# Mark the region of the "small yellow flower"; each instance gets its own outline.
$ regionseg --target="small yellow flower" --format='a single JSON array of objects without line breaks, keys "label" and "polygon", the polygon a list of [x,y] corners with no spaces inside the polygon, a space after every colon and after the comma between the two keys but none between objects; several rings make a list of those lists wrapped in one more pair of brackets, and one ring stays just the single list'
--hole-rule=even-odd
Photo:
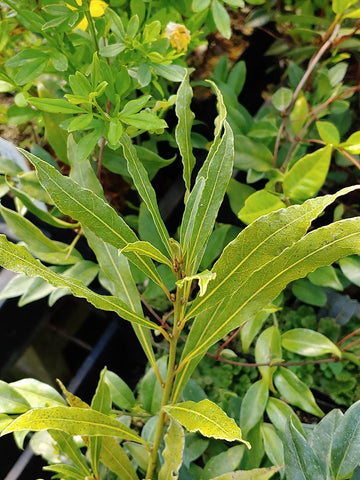
[{"label": "small yellow flower", "polygon": [[174,22],[169,22],[166,27],[165,31],[165,35],[170,41],[171,46],[177,49],[178,53],[182,51],[186,52],[191,39],[190,31],[183,24],[179,24]]},{"label": "small yellow flower", "polygon": [[[107,3],[102,0],[91,0],[90,2],[89,9],[91,17],[95,18],[100,17],[105,14],[104,13],[105,9],[108,5]],[[77,24],[75,28],[77,29],[86,30],[88,26],[88,22],[86,18],[86,16],[84,16],[81,21]],[[78,6],[81,7],[82,5],[82,0],[75,0]],[[72,10],[76,10],[76,8],[68,4],[66,4],[68,8]]]}]

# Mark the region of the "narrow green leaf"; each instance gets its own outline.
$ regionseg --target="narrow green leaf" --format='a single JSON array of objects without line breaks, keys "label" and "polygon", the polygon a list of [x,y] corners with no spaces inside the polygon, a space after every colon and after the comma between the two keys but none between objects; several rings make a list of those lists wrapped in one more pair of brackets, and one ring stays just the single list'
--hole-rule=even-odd
[{"label": "narrow green leaf", "polygon": [[229,14],[225,8],[219,0],[212,0],[211,8],[214,21],[216,26],[219,31],[225,38],[229,39],[231,36],[231,27]]},{"label": "narrow green leaf", "polygon": [[167,432],[165,435],[165,447],[162,454],[164,462],[159,472],[158,480],[177,480],[179,476],[179,471],[182,464],[184,445],[185,447],[185,434],[180,424],[175,420],[171,419]]},{"label": "narrow green leaf", "polygon": [[274,476],[278,472],[282,469],[282,466],[271,466],[273,467],[258,468],[250,470],[237,471],[216,477],[210,480],[267,480]]},{"label": "narrow green leaf", "polygon": [[73,480],[83,480],[84,478],[84,473],[80,471],[75,467],[71,465],[65,464],[52,464],[54,465],[49,465],[42,468],[46,471],[56,472],[55,473],[61,476],[56,478],[67,478]]},{"label": "narrow green leaf", "polygon": [[241,232],[234,241],[225,248],[221,256],[212,269],[216,274],[216,279],[210,284],[205,296],[196,300],[185,317],[188,319],[217,304],[228,295],[233,295],[241,288],[249,274],[260,265],[264,265],[285,249],[301,238],[306,233],[312,222],[323,210],[340,196],[353,191],[356,187],[341,190],[333,195],[328,195],[309,200],[300,206],[293,206],[270,214],[257,220]]},{"label": "narrow green leaf", "polygon": [[[244,445],[237,445],[228,449],[216,455],[214,455],[207,461],[205,466],[203,470],[202,480],[207,480],[214,479],[214,476],[222,478],[233,474],[236,468],[238,468],[240,463],[244,457],[245,449]],[[227,472],[233,472],[231,474]]]},{"label": "narrow green leaf", "polygon": [[46,98],[28,97],[27,100],[30,104],[34,106],[40,110],[51,113],[63,113],[67,114],[76,113],[88,113],[82,108],[72,104],[65,100],[59,99],[50,98]]},{"label": "narrow green leaf", "polygon": [[268,423],[262,423],[261,428],[262,439],[264,444],[264,449],[267,456],[271,462],[275,465],[281,465],[284,463],[283,446],[282,442],[275,429],[274,426]]},{"label": "narrow green leaf", "polygon": [[106,383],[110,389],[112,402],[120,409],[131,410],[134,406],[136,402],[133,394],[131,390],[125,382],[117,375],[113,372],[107,370],[104,378]]},{"label": "narrow green leaf", "polygon": [[74,440],[71,435],[68,434],[59,430],[50,430],[49,433],[54,440],[58,445],[60,449],[71,461],[84,475],[90,475],[91,473],[85,458],[82,454],[79,447]]},{"label": "narrow green leaf", "polygon": [[240,416],[240,425],[245,436],[260,420],[261,420],[267,404],[269,395],[269,390],[267,385],[264,380],[260,380],[251,385],[251,386],[247,391],[241,403]]},{"label": "narrow green leaf", "polygon": [[57,288],[68,288],[74,296],[84,298],[97,308],[109,311],[113,311],[125,319],[149,328],[162,329],[152,322],[133,312],[126,304],[116,297],[99,295],[93,292],[75,279],[67,278],[53,272],[44,266],[37,260],[32,257],[25,247],[15,245],[8,241],[4,235],[0,235],[0,263],[3,267],[18,273],[23,273],[30,277],[38,277],[42,278]]},{"label": "narrow green leaf", "polygon": [[[102,440],[102,446],[100,458],[101,462],[112,472],[116,474],[117,476],[123,480],[138,480],[138,477],[132,463],[126,454],[123,449],[116,440],[110,437],[104,437]],[[141,445],[135,444],[133,444],[139,446]]]},{"label": "narrow green leaf", "polygon": [[6,208],[0,205],[0,211],[3,218],[13,231],[21,240],[25,242],[31,252],[41,260],[58,265],[74,264],[82,259],[81,254],[74,249],[69,256],[68,246],[67,244],[53,241],[43,234],[41,230],[32,223],[32,222],[13,210]]},{"label": "narrow green leaf", "polygon": [[93,114],[89,113],[81,115],[80,115],[74,118],[70,123],[67,128],[67,131],[70,132],[76,131],[84,129],[89,126],[91,122],[93,119]]},{"label": "narrow green leaf", "polygon": [[300,355],[309,356],[314,356],[323,355],[327,353],[332,354],[340,358],[343,356],[340,350],[335,344],[322,334],[313,330],[302,328],[295,328],[283,333],[281,338],[282,346],[286,349]]},{"label": "narrow green leaf", "polygon": [[303,436],[294,426],[290,418],[286,430],[286,440],[284,443],[284,448],[285,468],[286,478],[293,480],[326,480],[326,472],[321,467],[319,460]]},{"label": "narrow green leaf", "polygon": [[192,89],[189,82],[189,76],[187,73],[179,86],[177,93],[177,97],[175,106],[175,110],[178,120],[178,121],[175,131],[175,136],[183,162],[183,174],[186,190],[190,193],[191,185],[191,174],[196,161],[192,151],[191,136],[191,128],[193,123],[194,115],[190,108],[192,97]]},{"label": "narrow green leaf", "polygon": [[[273,361],[280,361],[282,352],[281,349],[281,338],[279,329],[275,326],[272,326],[263,331],[258,338],[255,347],[255,358],[257,363],[270,363]],[[275,392],[273,384],[273,376],[277,368],[278,367],[266,366],[258,367],[264,381],[268,388]]]},{"label": "narrow green leaf", "polygon": [[274,382],[277,389],[281,396],[287,400],[290,403],[298,407],[307,412],[317,416],[322,417],[324,414],[321,409],[317,405],[312,393],[307,385],[298,378],[293,372],[288,369],[280,366],[274,376]]},{"label": "narrow green leaf", "polygon": [[122,249],[121,248],[121,253],[134,252],[138,252],[138,254],[144,256],[149,257],[158,262],[167,265],[172,269],[173,265],[169,258],[167,257],[155,247],[151,243],[144,241],[136,241],[138,242],[131,243],[126,246]]},{"label": "narrow green leaf", "polygon": [[150,182],[145,168],[139,160],[137,154],[135,147],[133,146],[130,137],[124,133],[120,141],[123,148],[125,159],[126,157],[128,170],[134,182],[136,189],[150,212],[153,220],[163,244],[164,250],[166,252],[171,256],[171,250],[169,246],[169,235],[160,214],[157,204],[156,194]]},{"label": "narrow green leaf", "polygon": [[345,413],[335,430],[333,442],[331,448],[331,469],[334,476],[337,480],[349,478],[349,476],[360,462],[359,447],[360,437],[360,401],[356,401]]},{"label": "narrow green leaf", "polygon": [[225,121],[225,132],[214,153],[210,150],[209,155],[211,157],[210,161],[205,163],[198,175],[196,183],[187,201],[182,221],[180,232],[180,241],[184,253],[185,261],[185,272],[190,275],[194,273],[201,261],[201,253],[213,229],[218,212],[226,191],[227,186],[231,176],[233,164],[233,137],[229,125]]},{"label": "narrow green leaf", "polygon": [[[162,385],[159,381],[158,374],[157,376],[155,370],[152,366],[145,374],[141,380],[139,384],[139,394],[140,400],[142,405],[145,410],[153,415],[157,415],[161,407],[161,402],[163,391]],[[167,361],[168,357],[165,356],[158,359],[156,363],[157,369],[162,379],[166,379],[167,369]]]},{"label": "narrow green leaf", "polygon": [[[46,163],[30,153],[23,151],[25,155],[32,162],[36,168],[40,182],[48,192],[59,209],[64,213],[81,222],[84,226],[89,228],[94,233],[105,241],[118,248],[122,248],[128,244],[137,241],[136,235],[114,209],[91,191],[85,188],[81,188],[79,184],[64,176]],[[151,261],[140,257],[135,253],[130,259],[135,265],[157,284],[163,287],[163,283]]]},{"label": "narrow green leaf", "polygon": [[[140,315],[142,315],[142,310],[141,303],[138,291],[130,269],[128,259],[123,255],[119,254],[119,250],[111,245],[103,241],[88,229],[84,227],[84,232],[88,242],[95,254],[102,272],[110,280],[112,287],[110,293],[117,297],[128,305],[130,309]],[[152,345],[152,338],[151,333],[148,328],[143,328],[141,325],[132,323],[132,326],[139,341],[149,361],[152,366],[156,365],[155,357]]]},{"label": "narrow green leaf", "polygon": [[199,431],[202,435],[219,439],[224,439],[228,441],[239,441],[247,445],[248,448],[251,448],[250,444],[243,439],[240,428],[238,427],[233,419],[228,417],[222,409],[214,403],[207,399],[205,399],[197,403],[189,401],[163,407],[166,412],[185,427],[188,431],[193,432]]},{"label": "narrow green leaf", "polygon": [[25,430],[37,431],[44,430],[53,429],[62,431],[71,435],[92,436],[114,436],[123,439],[131,440],[146,445],[148,444],[133,431],[125,425],[118,421],[108,416],[94,410],[84,408],[72,407],[51,407],[47,408],[30,410],[17,418],[0,434],[3,435],[13,432]]},{"label": "narrow green leaf", "polygon": [[324,183],[330,166],[331,155],[332,149],[331,145],[327,145],[327,146],[312,153],[306,155],[295,163],[295,164],[284,176],[283,184],[284,194],[291,199],[295,201],[303,201],[317,194]]}]

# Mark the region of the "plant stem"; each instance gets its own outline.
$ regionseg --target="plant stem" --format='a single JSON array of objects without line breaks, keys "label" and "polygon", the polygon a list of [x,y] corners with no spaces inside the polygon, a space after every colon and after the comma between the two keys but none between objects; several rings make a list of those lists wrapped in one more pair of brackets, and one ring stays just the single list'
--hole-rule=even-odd
[{"label": "plant stem", "polygon": [[173,331],[170,337],[170,345],[167,376],[164,387],[158,421],[156,430],[155,437],[145,478],[145,480],[152,480],[157,464],[160,445],[163,433],[163,429],[166,419],[166,414],[162,407],[168,404],[172,391],[174,376],[176,368],[175,365],[176,359],[177,343],[181,332],[183,308],[182,301],[182,288],[177,287],[175,300],[174,303],[174,322]]}]

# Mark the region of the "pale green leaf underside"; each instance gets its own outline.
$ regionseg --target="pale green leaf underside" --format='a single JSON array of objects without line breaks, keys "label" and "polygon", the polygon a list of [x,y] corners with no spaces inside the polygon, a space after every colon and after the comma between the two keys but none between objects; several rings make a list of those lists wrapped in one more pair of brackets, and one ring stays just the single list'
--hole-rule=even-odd
[{"label": "pale green leaf underside", "polygon": [[158,262],[167,265],[172,269],[173,265],[169,258],[167,257],[155,247],[150,243],[146,241],[137,241],[129,244],[120,251],[126,255],[129,252],[136,252],[140,255],[144,256],[149,257]]},{"label": "pale green leaf underside", "polygon": [[103,310],[116,312],[120,317],[148,328],[159,329],[157,325],[134,312],[123,302],[118,297],[99,295],[89,289],[75,279],[65,277],[57,274],[43,265],[30,254],[25,247],[14,244],[8,241],[4,235],[0,235],[0,264],[5,268],[13,271],[17,273],[22,273],[30,277],[40,277],[55,287],[60,288],[68,288],[74,296],[84,298],[96,307]]},{"label": "pale green leaf underside", "polygon": [[273,467],[262,468],[258,468],[250,470],[234,471],[236,472],[227,473],[221,476],[215,477],[210,480],[267,480],[271,478],[276,473],[284,467],[282,466],[271,466]]},{"label": "pale green leaf underside", "polygon": [[49,407],[49,408],[30,410],[17,418],[1,433],[4,435],[13,432],[26,430],[35,431],[46,430],[51,429],[60,430],[71,435],[92,436],[112,436],[133,441],[147,445],[145,441],[125,425],[118,421],[106,415],[91,409],[74,407]]},{"label": "pale green leaf underside", "polygon": [[245,443],[250,448],[250,444],[243,439],[240,429],[232,418],[228,417],[222,409],[210,400],[205,399],[197,403],[192,401],[183,402],[178,404],[165,406],[164,409],[168,414],[184,426],[189,432],[200,432],[203,436],[232,441],[239,441]]},{"label": "pale green leaf underside", "polygon": [[167,432],[164,439],[165,441],[165,447],[162,454],[164,462],[159,472],[158,480],[177,480],[178,478],[180,468],[182,464],[183,456],[183,452],[185,444],[185,436],[182,426],[175,420],[171,419]]}]

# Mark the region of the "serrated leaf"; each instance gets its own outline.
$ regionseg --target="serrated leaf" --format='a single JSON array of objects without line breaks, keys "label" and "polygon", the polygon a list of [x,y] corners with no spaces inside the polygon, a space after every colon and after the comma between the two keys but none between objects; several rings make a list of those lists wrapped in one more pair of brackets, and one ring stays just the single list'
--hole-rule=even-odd
[{"label": "serrated leaf", "polygon": [[[191,183],[191,174],[196,161],[192,150],[191,133],[191,128],[193,123],[194,115],[190,108],[192,97],[192,89],[190,86],[188,73],[187,73],[179,87],[177,93],[177,97],[175,106],[175,110],[178,120],[175,130],[175,137],[182,158],[183,168],[183,174],[186,190],[190,193]],[[194,1],[193,3],[193,9],[194,7]]]},{"label": "serrated leaf", "polygon": [[120,422],[108,416],[94,410],[84,408],[72,407],[51,407],[47,408],[30,410],[17,418],[0,434],[3,435],[13,432],[25,430],[37,431],[44,430],[53,429],[62,431],[71,435],[92,436],[114,436],[123,439],[131,440],[146,445],[148,444],[133,431]]},{"label": "serrated leaf", "polygon": [[317,457],[303,436],[294,426],[290,418],[286,431],[286,440],[284,443],[284,452],[286,477],[292,480],[326,480],[326,472],[323,470]]},{"label": "serrated leaf", "polygon": [[[64,177],[52,167],[35,156],[23,150],[24,155],[36,166],[39,179],[44,187],[52,197],[58,208],[66,214],[79,221],[105,241],[111,244],[117,248],[122,248],[129,243],[137,241],[136,235],[112,207],[103,200],[88,189],[82,188],[68,177]],[[138,257],[135,253],[130,260],[156,283],[163,287],[163,284],[151,261]]]},{"label": "serrated leaf", "polygon": [[222,409],[214,403],[207,399],[205,399],[197,403],[189,401],[163,407],[166,412],[185,427],[189,432],[199,432],[205,436],[220,439],[224,439],[228,441],[239,441],[246,444],[248,448],[251,448],[250,444],[243,439],[240,428],[238,427],[233,419],[228,417]]},{"label": "serrated leaf", "polygon": [[3,267],[18,273],[23,273],[30,277],[38,277],[42,278],[57,288],[68,288],[74,296],[85,298],[97,308],[109,311],[113,311],[123,318],[149,328],[160,329],[154,323],[147,320],[132,311],[126,304],[116,297],[99,295],[93,292],[75,279],[63,277],[47,268],[38,261],[32,257],[25,247],[15,245],[8,241],[4,235],[0,235],[0,263]]},{"label": "serrated leaf", "polygon": [[295,165],[284,175],[283,184],[284,194],[291,199],[295,201],[303,201],[317,194],[325,181],[330,165],[332,148],[330,145],[306,155],[295,163]]},{"label": "serrated leaf", "polygon": [[316,356],[323,355],[327,353],[332,354],[341,359],[342,354],[339,348],[330,340],[322,334],[313,330],[302,328],[294,328],[283,333],[281,337],[282,346],[289,351],[305,356]]},{"label": "serrated leaf", "polygon": [[317,404],[312,393],[307,385],[298,378],[297,375],[288,369],[280,366],[274,376],[274,382],[277,389],[281,396],[286,399],[290,403],[298,407],[307,412],[317,416],[322,417],[324,414]]},{"label": "serrated leaf", "polygon": [[165,435],[165,447],[162,453],[164,461],[159,472],[158,480],[177,480],[179,476],[179,471],[182,464],[184,445],[185,447],[185,434],[180,424],[175,420],[171,419],[167,432]]}]

